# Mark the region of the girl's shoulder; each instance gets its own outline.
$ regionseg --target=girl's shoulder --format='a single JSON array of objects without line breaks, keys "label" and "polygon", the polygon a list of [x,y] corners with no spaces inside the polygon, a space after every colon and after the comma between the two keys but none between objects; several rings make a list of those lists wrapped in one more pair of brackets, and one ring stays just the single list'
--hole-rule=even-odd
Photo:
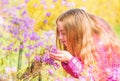
[{"label": "girl's shoulder", "polygon": [[103,53],[107,51],[109,47],[108,45],[104,45],[106,44],[96,35],[94,35],[94,42],[95,48],[97,53]]}]

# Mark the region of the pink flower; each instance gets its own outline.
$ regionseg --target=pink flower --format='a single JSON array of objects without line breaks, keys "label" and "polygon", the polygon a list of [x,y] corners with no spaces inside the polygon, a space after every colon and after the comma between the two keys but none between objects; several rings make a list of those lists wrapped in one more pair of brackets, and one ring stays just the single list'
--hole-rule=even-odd
[{"label": "pink flower", "polygon": [[54,71],[51,69],[48,70],[49,75],[53,76],[54,75]]},{"label": "pink flower", "polygon": [[17,72],[17,68],[13,67],[6,67],[5,70],[6,73],[13,73]]},{"label": "pink flower", "polygon": [[64,81],[75,81],[75,79],[73,78],[64,77],[63,80]]}]

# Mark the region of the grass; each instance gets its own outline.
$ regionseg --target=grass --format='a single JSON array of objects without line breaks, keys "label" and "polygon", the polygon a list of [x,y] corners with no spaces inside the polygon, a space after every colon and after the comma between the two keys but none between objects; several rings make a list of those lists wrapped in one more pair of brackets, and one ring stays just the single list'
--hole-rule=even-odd
[{"label": "grass", "polygon": [[120,40],[120,25],[118,25],[114,26],[113,30],[114,29],[116,34],[119,38]]}]

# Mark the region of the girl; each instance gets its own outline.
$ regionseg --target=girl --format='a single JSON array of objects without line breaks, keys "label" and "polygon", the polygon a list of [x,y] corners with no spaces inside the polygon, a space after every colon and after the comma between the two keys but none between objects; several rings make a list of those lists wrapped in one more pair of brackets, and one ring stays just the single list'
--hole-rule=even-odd
[{"label": "girl", "polygon": [[64,69],[72,76],[76,78],[79,78],[79,80],[92,81],[120,81],[120,46],[117,38],[112,30],[110,26],[107,22],[100,18],[96,16],[86,12],[84,10],[80,9],[72,9],[70,10],[69,10],[59,16],[56,21],[57,29],[56,27],[57,35],[56,39],[57,45],[57,47],[61,49],[54,53],[50,53],[50,57],[53,59],[60,61]]}]

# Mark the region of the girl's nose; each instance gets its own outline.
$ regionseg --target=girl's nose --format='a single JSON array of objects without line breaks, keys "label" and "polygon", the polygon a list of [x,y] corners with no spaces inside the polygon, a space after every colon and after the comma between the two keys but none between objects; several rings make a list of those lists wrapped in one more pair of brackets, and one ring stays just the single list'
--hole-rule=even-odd
[{"label": "girl's nose", "polygon": [[60,40],[64,38],[63,37],[60,33],[59,38]]}]

